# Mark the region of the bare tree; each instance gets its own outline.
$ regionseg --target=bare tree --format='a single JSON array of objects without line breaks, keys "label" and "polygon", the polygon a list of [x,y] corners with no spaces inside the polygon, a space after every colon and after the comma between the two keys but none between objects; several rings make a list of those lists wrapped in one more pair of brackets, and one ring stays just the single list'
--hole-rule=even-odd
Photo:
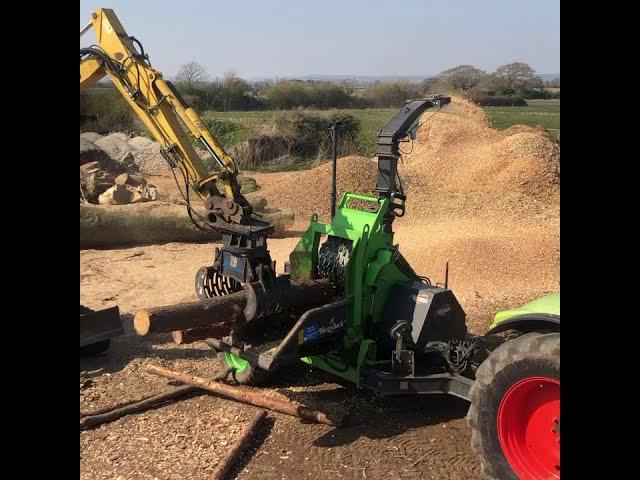
[{"label": "bare tree", "polygon": [[545,86],[551,88],[560,88],[560,79],[561,78],[558,77],[554,78],[545,82]]},{"label": "bare tree", "polygon": [[438,78],[450,85],[454,89],[462,91],[467,91],[475,86],[486,76],[486,72],[471,65],[460,65],[446,70],[439,74]]},{"label": "bare tree", "polygon": [[202,82],[206,80],[207,76],[206,69],[202,65],[195,61],[191,61],[181,66],[179,71],[176,77],[176,80],[187,83],[190,86],[196,83]]},{"label": "bare tree", "polygon": [[238,78],[239,78],[236,72],[232,70],[231,70],[224,73],[223,82],[225,84],[231,85],[235,83]]},{"label": "bare tree", "polygon": [[494,75],[500,80],[504,82],[505,86],[513,90],[524,89],[541,88],[544,86],[541,78],[535,75],[535,70],[526,63],[518,62],[512,63],[498,67]]}]

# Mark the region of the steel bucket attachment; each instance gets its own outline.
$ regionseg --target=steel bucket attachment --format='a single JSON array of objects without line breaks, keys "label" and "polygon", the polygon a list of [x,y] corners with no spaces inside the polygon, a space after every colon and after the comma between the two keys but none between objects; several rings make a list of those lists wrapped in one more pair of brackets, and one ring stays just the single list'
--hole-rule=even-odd
[{"label": "steel bucket attachment", "polygon": [[118,336],[124,333],[119,313],[119,309],[117,306],[96,311],[80,306],[80,343],[81,353],[98,353],[107,349],[111,338]]}]

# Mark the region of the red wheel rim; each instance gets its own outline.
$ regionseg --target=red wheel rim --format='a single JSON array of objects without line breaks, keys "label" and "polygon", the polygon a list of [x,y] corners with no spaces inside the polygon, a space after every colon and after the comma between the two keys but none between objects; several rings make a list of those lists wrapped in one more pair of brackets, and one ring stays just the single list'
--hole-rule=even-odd
[{"label": "red wheel rim", "polygon": [[560,478],[560,382],[556,379],[545,377],[530,377],[513,385],[504,396],[499,406],[497,423],[499,440],[505,456],[511,467],[521,480],[543,480]]}]

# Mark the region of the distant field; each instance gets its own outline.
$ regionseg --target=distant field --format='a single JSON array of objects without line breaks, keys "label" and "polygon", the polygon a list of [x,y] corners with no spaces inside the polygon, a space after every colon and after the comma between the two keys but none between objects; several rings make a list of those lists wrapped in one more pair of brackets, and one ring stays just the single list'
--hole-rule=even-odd
[{"label": "distant field", "polygon": [[494,128],[501,130],[517,124],[521,124],[533,126],[537,125],[541,125],[548,129],[558,139],[560,130],[560,100],[527,100],[528,106],[524,107],[486,107],[484,108],[488,118]]},{"label": "distant field", "polygon": [[[484,107],[488,118],[494,128],[501,130],[516,124],[523,124],[532,126],[542,125],[550,131],[554,136],[558,137],[560,129],[560,100],[528,100],[528,107]],[[355,109],[335,110],[341,112],[349,113],[360,119],[361,125],[359,140],[362,155],[369,156],[375,154],[375,145],[378,132],[393,116],[398,110],[394,108],[383,109]],[[241,127],[232,138],[231,144],[224,146],[230,149],[234,144],[244,141],[252,132],[257,131],[274,115],[274,111],[269,110],[265,111],[248,111],[220,112],[208,111],[203,114],[204,119],[209,118],[221,121],[232,121]]]},{"label": "distant field", "polygon": [[[342,112],[352,114],[360,120],[361,124],[361,128],[359,136],[359,142],[362,155],[372,155],[375,151],[376,138],[379,131],[393,116],[398,110],[394,108],[389,109],[336,109],[331,111]],[[223,112],[209,111],[202,114],[205,119],[210,118],[221,121],[225,120],[233,122],[244,127],[234,137],[235,142],[242,142],[254,131],[258,131],[275,113],[275,111],[268,110],[264,111]],[[234,145],[225,145],[227,149]]]}]

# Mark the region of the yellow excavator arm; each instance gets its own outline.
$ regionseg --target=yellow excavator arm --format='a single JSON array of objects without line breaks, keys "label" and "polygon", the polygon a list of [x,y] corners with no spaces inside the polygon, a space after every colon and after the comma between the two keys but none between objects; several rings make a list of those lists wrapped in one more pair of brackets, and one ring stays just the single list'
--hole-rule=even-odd
[{"label": "yellow excavator arm", "polygon": [[[139,41],[127,34],[113,10],[109,9],[99,9],[92,13],[91,22],[81,30],[81,36],[92,27],[95,32],[97,44],[80,50],[80,92],[93,85],[106,75],[110,77],[116,87],[161,146],[162,153],[171,168],[179,168],[184,177],[189,214],[193,214],[188,198],[189,186],[205,201],[207,211],[206,218],[201,218],[211,229],[250,235],[255,229],[263,231],[271,227],[252,218],[251,206],[241,193],[238,178],[238,169],[234,161],[205,126],[196,111],[186,103],[172,83],[163,79],[161,72],[153,68]],[[192,137],[210,154],[216,165],[213,171],[209,170],[193,146]],[[219,179],[223,185],[223,193],[216,186]]]}]

